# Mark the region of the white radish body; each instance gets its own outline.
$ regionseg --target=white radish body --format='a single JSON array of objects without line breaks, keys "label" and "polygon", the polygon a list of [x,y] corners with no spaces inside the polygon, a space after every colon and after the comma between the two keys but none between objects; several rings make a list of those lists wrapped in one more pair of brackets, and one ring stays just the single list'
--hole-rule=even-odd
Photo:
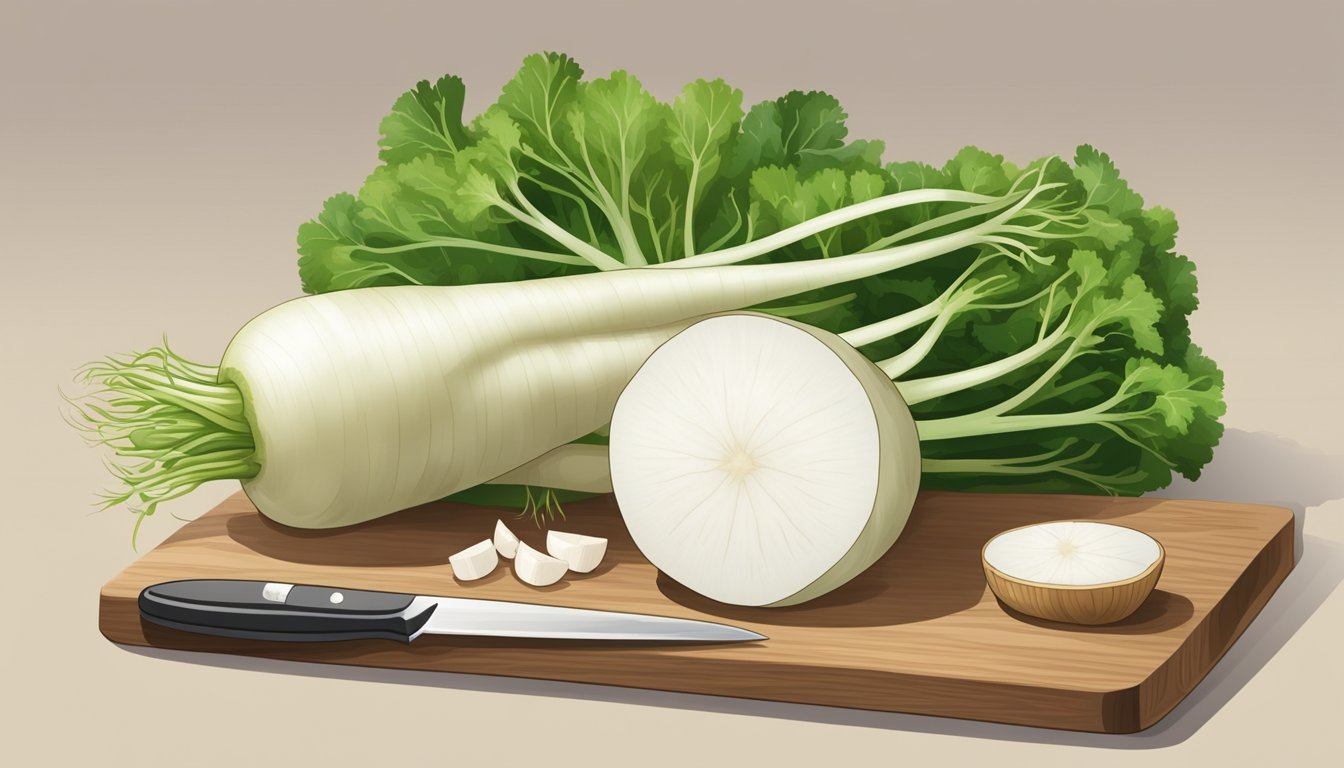
[{"label": "white radish body", "polygon": [[258,510],[277,522],[304,528],[328,528],[358,523],[437,499],[496,478],[609,422],[619,393],[652,351],[699,316],[761,304],[815,288],[877,274],[973,243],[969,231],[894,249],[813,262],[659,270],[637,269],[513,283],[442,287],[400,286],[343,291],[291,300],[254,318],[237,333],[222,357],[219,377],[240,387],[256,446],[259,473],[242,484]]},{"label": "white radish body", "polygon": [[813,599],[849,581],[887,552],[905,525],[919,485],[920,459],[915,423],[893,383],[869,360],[834,334],[766,315],[735,313],[699,321],[662,346],[642,367],[617,402],[610,431],[612,481],[623,518],[639,550],[664,573],[697,593],[724,603],[754,606],[792,605]]}]

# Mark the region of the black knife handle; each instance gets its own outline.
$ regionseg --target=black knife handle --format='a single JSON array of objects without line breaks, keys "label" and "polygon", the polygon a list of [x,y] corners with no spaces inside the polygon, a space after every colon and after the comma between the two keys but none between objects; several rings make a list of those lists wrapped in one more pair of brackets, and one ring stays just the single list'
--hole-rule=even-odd
[{"label": "black knife handle", "polygon": [[142,617],[149,622],[196,633],[236,638],[310,642],[355,639],[382,638],[409,642],[428,620],[435,606],[407,617],[414,595],[259,581],[233,580],[181,580],[152,585],[141,591],[137,602]]}]

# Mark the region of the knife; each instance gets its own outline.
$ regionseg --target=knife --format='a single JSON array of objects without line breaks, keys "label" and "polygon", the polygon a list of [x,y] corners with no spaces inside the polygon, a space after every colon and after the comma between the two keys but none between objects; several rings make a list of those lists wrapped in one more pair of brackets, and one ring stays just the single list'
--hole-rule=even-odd
[{"label": "knife", "polygon": [[159,625],[195,633],[235,638],[309,642],[380,638],[411,642],[422,634],[609,641],[650,641],[680,643],[720,643],[765,640],[765,636],[737,627],[709,622],[650,615],[478,599],[429,596],[260,581],[224,579],[196,579],[157,583],[142,590],[137,601],[142,618]]}]

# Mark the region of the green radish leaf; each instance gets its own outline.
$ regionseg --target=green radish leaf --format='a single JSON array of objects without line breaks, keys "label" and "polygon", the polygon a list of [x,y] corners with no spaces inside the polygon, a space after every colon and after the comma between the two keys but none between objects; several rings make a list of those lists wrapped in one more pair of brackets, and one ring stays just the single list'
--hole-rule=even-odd
[{"label": "green radish leaf", "polygon": [[733,178],[749,177],[753,170],[765,166],[782,164],[786,162],[783,140],[783,126],[779,114],[779,105],[773,101],[765,101],[752,106],[743,119],[740,132],[723,162],[723,174]]},{"label": "green radish leaf", "polygon": [[848,132],[846,125],[847,114],[836,99],[829,94],[819,91],[792,91],[776,101],[778,119],[780,123],[784,160],[797,163],[802,153],[809,151],[832,150],[840,148]]},{"label": "green radish leaf", "polygon": [[875,199],[886,193],[886,180],[881,174],[860,170],[854,172],[849,178],[849,198],[851,202],[857,203]]},{"label": "green radish leaf", "polygon": [[1143,206],[1143,199],[1131,190],[1119,174],[1109,156],[1088,145],[1081,145],[1077,150],[1075,157],[1075,175],[1082,183],[1088,194],[1087,204],[1091,207],[1102,208],[1115,217],[1122,217],[1139,212]]},{"label": "green radish leaf", "polygon": [[399,164],[427,153],[451,156],[468,144],[467,132],[462,120],[465,91],[463,81],[457,76],[444,76],[434,83],[422,81],[396,101],[391,113],[380,122],[380,159],[389,164]]},{"label": "green radish leaf", "polygon": [[959,151],[956,156],[943,167],[943,174],[951,178],[956,188],[988,195],[1005,194],[1008,190],[1018,172],[999,155],[993,155],[977,148],[968,146]]},{"label": "green radish leaf", "polygon": [[363,235],[356,221],[358,203],[352,194],[340,193],[328,199],[317,219],[303,224],[298,231],[299,271],[303,291],[310,293],[318,293],[358,286],[362,280],[346,277],[353,275],[367,275],[367,265],[357,262],[354,257],[357,245],[363,241]]},{"label": "green radish leaf", "polygon": [[886,166],[886,171],[893,180],[895,192],[922,189],[947,188],[952,187],[952,182],[943,171],[927,164],[914,161],[891,163]]},{"label": "green radish leaf", "polygon": [[669,146],[678,163],[695,182],[690,199],[695,200],[709,183],[713,181],[719,169],[726,143],[737,133],[742,116],[742,92],[729,86],[722,80],[707,81],[698,80],[687,85],[672,106],[672,119],[670,127]]},{"label": "green radish leaf", "polygon": [[[843,153],[826,155],[841,150],[848,131],[845,122],[847,115],[833,96],[819,91],[807,92],[793,91],[778,99],[759,103],[749,110],[742,122],[742,130],[725,165],[725,173],[737,177],[750,175],[751,169],[766,166],[800,166],[804,155],[812,157],[805,173],[820,168],[841,165],[836,159],[853,159]],[[850,153],[860,157],[880,156],[881,143],[862,144]]]},{"label": "green radish leaf", "polygon": [[798,166],[801,173],[807,177],[819,170],[836,168],[851,172],[863,171],[876,172],[881,170],[881,157],[885,147],[882,141],[858,140],[837,147],[821,149],[805,148],[798,152]]},{"label": "green radish leaf", "polygon": [[1164,307],[1162,302],[1153,295],[1141,277],[1135,275],[1131,275],[1123,281],[1121,300],[1124,304],[1127,324],[1135,345],[1140,350],[1161,356],[1163,350],[1163,339],[1157,329]]},{"label": "green radish leaf", "polygon": [[1158,252],[1172,251],[1175,247],[1175,239],[1178,229],[1178,223],[1174,213],[1169,209],[1157,206],[1142,211],[1139,223],[1142,238],[1144,242]]},{"label": "green radish leaf", "polygon": [[629,73],[617,70],[610,77],[586,82],[579,90],[577,108],[569,113],[569,125],[575,140],[584,154],[594,181],[619,202],[624,199],[647,154],[656,149],[666,129],[668,108],[659,102]]},{"label": "green radish leaf", "polygon": [[574,107],[577,91],[583,71],[576,61],[563,54],[547,53],[527,55],[519,72],[503,88],[497,105],[517,123],[532,150],[554,158],[556,141],[566,126],[566,117]]}]

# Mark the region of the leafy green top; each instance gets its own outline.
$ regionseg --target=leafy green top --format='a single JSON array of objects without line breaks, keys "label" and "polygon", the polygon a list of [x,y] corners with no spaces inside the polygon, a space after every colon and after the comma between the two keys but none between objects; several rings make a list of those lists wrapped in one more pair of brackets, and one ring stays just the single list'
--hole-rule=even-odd
[{"label": "leafy green top", "polygon": [[670,104],[660,102],[626,71],[587,81],[574,59],[552,53],[528,56],[494,103],[470,121],[463,120],[464,84],[457,76],[422,82],[398,99],[381,125],[380,161],[356,195],[337,194],[298,233],[303,289],[314,293],[377,285],[478,283],[675,264],[799,261],[873,252],[996,221],[994,231],[973,246],[890,273],[799,294],[786,306],[767,307],[841,333],[893,376],[920,421],[927,485],[956,488],[1138,493],[1167,484],[1172,469],[1195,478],[1221,435],[1222,376],[1190,339],[1188,317],[1197,305],[1193,264],[1175,251],[1176,219],[1169,209],[1145,206],[1106,154],[1084,144],[1069,164],[1048,157],[1022,166],[970,146],[939,167],[911,161],[883,163],[883,142],[849,139],[845,111],[828,93],[795,91],[744,109],[742,92],[719,80],[690,82]]}]

